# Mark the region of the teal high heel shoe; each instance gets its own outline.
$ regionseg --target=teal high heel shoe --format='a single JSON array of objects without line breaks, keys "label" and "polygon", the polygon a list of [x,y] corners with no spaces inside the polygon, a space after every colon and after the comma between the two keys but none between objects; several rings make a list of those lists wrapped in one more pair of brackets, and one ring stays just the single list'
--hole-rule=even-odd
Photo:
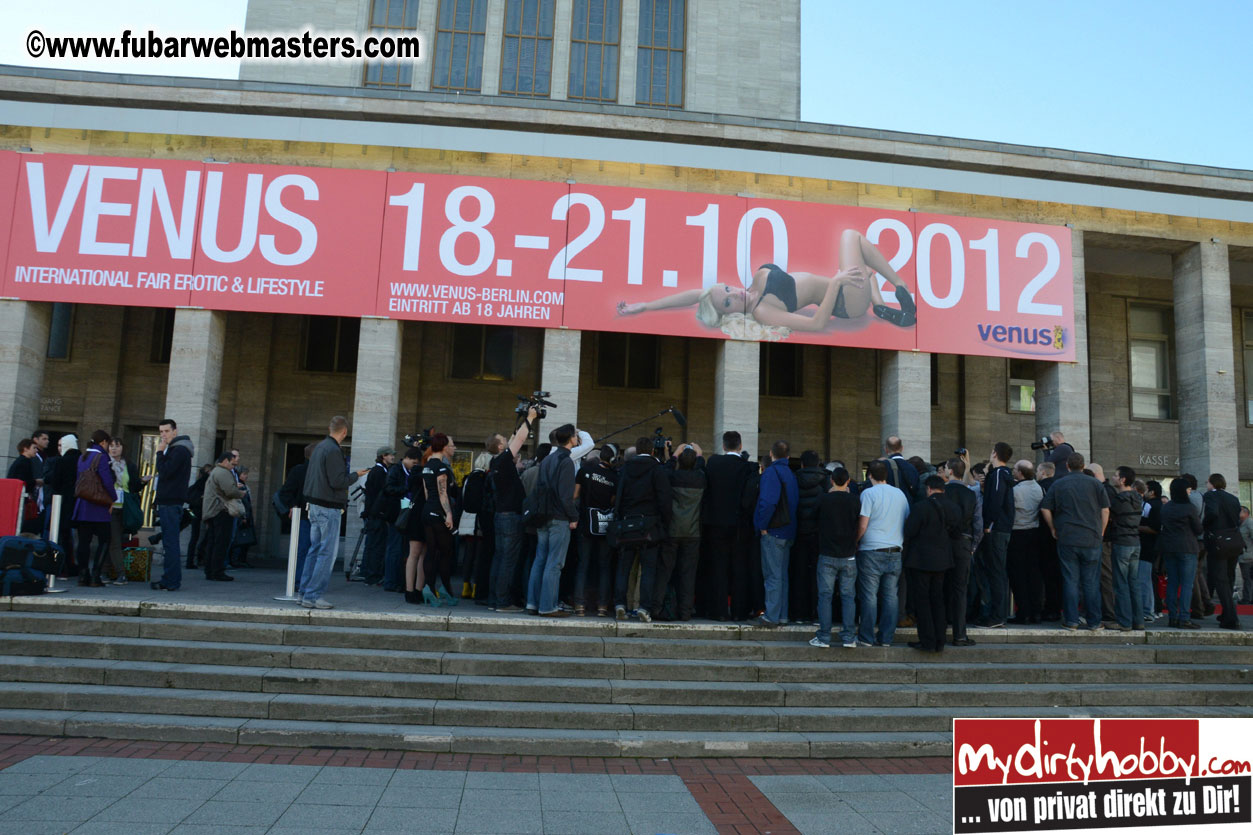
[{"label": "teal high heel shoe", "polygon": [[422,590],[423,599],[427,605],[439,607],[441,604],[441,599],[428,587],[424,587]]},{"label": "teal high heel shoe", "polygon": [[438,594],[441,605],[456,606],[459,604],[459,599],[449,593],[446,587],[441,583],[438,589]]}]

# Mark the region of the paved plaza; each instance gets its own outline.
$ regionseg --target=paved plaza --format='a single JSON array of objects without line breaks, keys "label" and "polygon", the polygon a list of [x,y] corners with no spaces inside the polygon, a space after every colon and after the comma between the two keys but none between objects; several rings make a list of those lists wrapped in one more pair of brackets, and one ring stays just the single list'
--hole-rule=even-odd
[{"label": "paved plaza", "polygon": [[[66,751],[58,754],[8,755],[0,772],[0,832],[27,835],[166,835],[223,835],[378,833],[448,833],[452,835],[747,835],[751,833],[941,833],[951,831],[949,778],[946,774],[890,773],[908,767],[895,760],[796,763],[737,760],[697,763],[691,761],[465,757],[344,751],[5,737],[10,751]],[[359,761],[368,765],[316,764]]]}]

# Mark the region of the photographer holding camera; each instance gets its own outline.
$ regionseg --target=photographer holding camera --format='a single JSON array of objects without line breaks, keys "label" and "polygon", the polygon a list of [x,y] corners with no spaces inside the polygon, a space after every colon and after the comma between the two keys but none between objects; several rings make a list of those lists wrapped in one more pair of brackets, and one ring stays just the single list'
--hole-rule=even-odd
[{"label": "photographer holding camera", "polygon": [[1075,451],[1074,447],[1065,441],[1065,437],[1061,431],[1054,431],[1051,435],[1031,443],[1031,450],[1046,450],[1044,460],[1055,465],[1059,469],[1064,469],[1069,458]]}]

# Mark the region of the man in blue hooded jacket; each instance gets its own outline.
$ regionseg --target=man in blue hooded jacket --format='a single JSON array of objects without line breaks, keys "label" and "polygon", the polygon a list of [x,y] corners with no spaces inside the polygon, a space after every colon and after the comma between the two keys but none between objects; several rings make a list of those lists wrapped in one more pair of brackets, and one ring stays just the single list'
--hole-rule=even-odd
[{"label": "man in blue hooded jacket", "polygon": [[[754,514],[754,527],[761,535],[761,561],[765,592],[765,611],[757,622],[760,627],[774,628],[788,620],[788,566],[790,551],[797,534],[796,520],[799,494],[797,481],[788,464],[790,448],[786,441],[778,440],[771,447],[771,464],[764,470],[760,480],[758,500]],[[786,522],[780,525],[783,506],[787,509]]]}]

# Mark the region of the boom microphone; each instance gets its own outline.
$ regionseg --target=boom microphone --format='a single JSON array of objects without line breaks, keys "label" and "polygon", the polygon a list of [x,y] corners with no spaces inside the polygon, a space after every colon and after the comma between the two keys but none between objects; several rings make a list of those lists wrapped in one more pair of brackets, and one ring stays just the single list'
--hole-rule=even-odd
[{"label": "boom microphone", "polygon": [[686,418],[681,411],[674,407],[671,407],[670,410],[676,421],[681,427],[686,428],[687,424]]}]

